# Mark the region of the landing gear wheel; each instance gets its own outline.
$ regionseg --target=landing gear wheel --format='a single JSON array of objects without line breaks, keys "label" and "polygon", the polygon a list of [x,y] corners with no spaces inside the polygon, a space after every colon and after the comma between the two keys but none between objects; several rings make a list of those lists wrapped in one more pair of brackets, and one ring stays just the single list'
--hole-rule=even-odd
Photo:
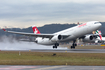
[{"label": "landing gear wheel", "polygon": [[71,45],[71,50],[73,48]]},{"label": "landing gear wheel", "polygon": [[73,46],[73,49],[75,49],[75,46]]},{"label": "landing gear wheel", "polygon": [[75,49],[75,46],[71,46],[71,49]]},{"label": "landing gear wheel", "polygon": [[54,47],[57,49],[57,46]]},{"label": "landing gear wheel", "polygon": [[55,47],[56,46],[53,46],[53,50]]},{"label": "landing gear wheel", "polygon": [[74,45],[77,46],[77,44]]},{"label": "landing gear wheel", "polygon": [[55,47],[57,50],[57,46],[53,46],[53,50]]},{"label": "landing gear wheel", "polygon": [[55,43],[55,46],[54,44],[53,49],[56,48],[56,50],[58,45],[59,47],[59,43]]}]

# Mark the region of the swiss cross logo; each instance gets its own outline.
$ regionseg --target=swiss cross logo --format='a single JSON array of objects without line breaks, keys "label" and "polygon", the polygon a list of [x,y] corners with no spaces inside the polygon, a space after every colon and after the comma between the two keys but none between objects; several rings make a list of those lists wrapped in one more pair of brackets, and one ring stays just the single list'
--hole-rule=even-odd
[{"label": "swiss cross logo", "polygon": [[37,32],[38,32],[36,28],[35,27],[35,32],[33,33],[37,34]]},{"label": "swiss cross logo", "polygon": [[40,34],[39,29],[38,31],[37,27],[33,26],[35,27],[32,27],[34,35],[35,34]]}]

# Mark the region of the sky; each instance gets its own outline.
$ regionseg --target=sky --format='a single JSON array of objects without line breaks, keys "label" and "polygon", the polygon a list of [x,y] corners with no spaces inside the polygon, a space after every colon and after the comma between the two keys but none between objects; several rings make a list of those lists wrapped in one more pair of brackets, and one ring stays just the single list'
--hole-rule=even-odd
[{"label": "sky", "polygon": [[69,23],[75,23],[79,22],[82,23],[90,21],[98,21],[105,22],[105,0],[0,0],[0,27],[3,28],[5,26],[10,27],[14,27],[25,28],[29,27],[33,25],[35,25],[39,27],[40,26],[42,26],[46,24],[59,23],[63,24],[67,23],[71,24]]}]

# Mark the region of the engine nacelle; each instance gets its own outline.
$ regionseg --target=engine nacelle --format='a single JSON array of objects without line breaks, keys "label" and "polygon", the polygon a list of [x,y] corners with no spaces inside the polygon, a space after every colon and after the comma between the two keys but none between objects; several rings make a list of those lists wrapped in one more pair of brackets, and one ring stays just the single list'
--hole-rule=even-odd
[{"label": "engine nacelle", "polygon": [[50,39],[52,40],[50,41],[58,41],[62,39],[62,36],[60,35],[56,35]]},{"label": "engine nacelle", "polygon": [[46,45],[53,45],[54,43],[48,38],[37,37],[35,40],[35,41],[37,44]]},{"label": "engine nacelle", "polygon": [[85,40],[89,41],[94,39],[94,36],[88,35],[84,37],[86,38],[82,39]]},{"label": "engine nacelle", "polygon": [[39,44],[42,43],[42,39],[43,38],[39,37],[37,38],[36,38],[35,42]]}]

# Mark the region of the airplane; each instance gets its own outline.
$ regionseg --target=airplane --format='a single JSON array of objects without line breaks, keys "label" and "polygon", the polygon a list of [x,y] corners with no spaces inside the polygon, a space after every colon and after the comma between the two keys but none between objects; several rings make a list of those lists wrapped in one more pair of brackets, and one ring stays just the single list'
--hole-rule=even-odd
[{"label": "airplane", "polygon": [[[75,46],[77,46],[76,41],[76,39],[90,33],[93,31],[97,30],[103,25],[98,21],[91,21],[89,22],[75,26],[61,31],[51,34],[44,34],[40,33],[36,26],[34,25],[33,27],[32,25],[33,33],[19,32],[11,31],[7,31],[7,30],[3,28],[4,31],[10,33],[18,34],[23,35],[36,37],[35,41],[34,42],[38,43],[36,44],[47,45],[53,45],[53,49],[58,47],[59,45],[59,43],[73,41],[71,48],[70,46],[71,50],[73,47],[75,50]],[[88,37],[86,36],[86,38],[90,38]]]},{"label": "airplane", "polygon": [[102,35],[101,31],[98,30],[94,33],[96,34],[94,34],[87,35],[92,37],[90,39],[82,38],[83,43],[84,42],[95,43],[101,43],[105,42],[105,37],[102,37]]}]

